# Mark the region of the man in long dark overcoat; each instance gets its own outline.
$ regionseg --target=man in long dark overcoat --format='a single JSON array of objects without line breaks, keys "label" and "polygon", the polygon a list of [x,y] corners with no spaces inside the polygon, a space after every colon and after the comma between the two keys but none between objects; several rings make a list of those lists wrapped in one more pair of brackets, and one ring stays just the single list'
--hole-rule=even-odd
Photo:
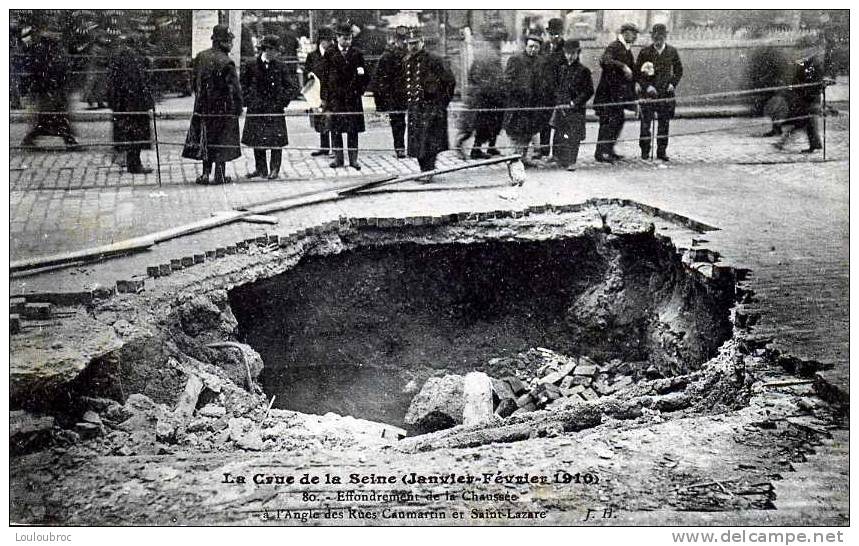
[{"label": "man in long dark overcoat", "polygon": [[[255,60],[244,65],[241,72],[241,86],[247,113],[241,143],[253,148],[255,169],[247,178],[266,177],[273,180],[278,178],[282,160],[282,152],[281,148],[288,145],[288,134],[284,110],[298,93],[298,84],[291,71],[279,58],[280,48],[280,39],[274,35],[264,36],[259,46],[259,54]],[[271,150],[271,164],[269,169],[266,160],[266,150]]]},{"label": "man in long dark overcoat", "polygon": [[[323,75],[323,60],[325,52],[333,47],[334,37],[333,31],[326,27],[318,29],[316,43],[316,48],[307,55],[304,68],[305,78],[315,77],[320,88],[324,86],[321,79]],[[311,152],[311,156],[329,155],[331,151],[330,118],[326,112],[319,112],[310,114],[310,125],[320,136],[320,147],[315,151]]]},{"label": "man in long dark overcoat", "polygon": [[391,127],[396,157],[401,159],[406,157],[405,150],[406,111],[407,103],[403,72],[403,63],[407,53],[405,42],[408,31],[407,27],[397,27],[386,49],[379,60],[376,68],[372,88],[377,112],[388,112]]},{"label": "man in long dark overcoat", "polygon": [[124,38],[108,62],[106,84],[108,105],[113,111],[113,141],[117,143],[114,149],[126,152],[126,167],[128,172],[134,174],[148,174],[152,169],[144,168],[141,161],[141,150],[151,148],[151,122],[148,111],[154,107],[153,94],[148,70],[150,62],[139,52],[144,38],[138,34],[130,34]]},{"label": "man in long dark overcoat", "polygon": [[[231,181],[225,174],[225,163],[241,157],[239,141],[239,117],[242,112],[242,95],[235,65],[228,55],[232,48],[234,36],[225,25],[215,25],[212,35],[212,48],[200,52],[193,60],[192,85],[195,95],[194,110],[182,155],[183,157],[203,161],[203,174],[195,180],[199,184],[221,184]],[[214,164],[215,170],[213,181],[208,180]]]},{"label": "man in long dark overcoat", "polygon": [[[657,120],[657,143],[656,150],[657,158],[663,161],[669,161],[667,154],[670,121],[674,115],[676,103],[674,99],[676,91],[683,74],[683,66],[676,48],[666,43],[668,31],[665,24],[654,24],[651,30],[652,43],[641,50],[637,58],[635,73],[644,101],[641,105],[640,146],[642,159],[649,159],[651,150],[651,127],[655,116]],[[646,99],[657,99],[657,102],[648,103]]]},{"label": "man in long dark overcoat", "polygon": [[59,36],[49,32],[44,32],[35,37],[33,44],[28,48],[24,70],[27,74],[27,88],[35,100],[37,113],[35,123],[21,141],[21,145],[27,147],[35,146],[37,138],[41,136],[57,136],[62,137],[67,147],[73,150],[80,149],[74,136],[68,112],[68,98],[70,83],[70,69],[69,60]]},{"label": "man in long dark overcoat", "polygon": [[434,170],[437,154],[449,148],[447,108],[453,97],[456,83],[454,75],[441,58],[424,50],[423,36],[419,30],[413,29],[407,39],[408,54],[405,60],[405,77],[408,106],[408,156],[417,158],[421,172]]},{"label": "man in long dark overcoat", "polygon": [[350,168],[361,170],[357,160],[358,152],[358,134],[365,131],[362,97],[369,83],[369,77],[362,52],[357,48],[352,46],[352,26],[343,23],[336,28],[337,43],[326,52],[323,60],[321,97],[324,111],[330,112],[330,126],[332,146],[335,153],[335,159],[329,166],[335,168],[344,166],[343,141],[343,133],[347,133],[347,147]]},{"label": "man in long dark overcoat", "polygon": [[803,37],[796,43],[801,57],[794,62],[792,68],[794,72],[791,84],[797,86],[789,91],[787,120],[784,124],[784,134],[780,140],[774,144],[778,149],[783,149],[790,139],[793,132],[797,129],[805,129],[807,135],[809,147],[803,150],[802,153],[812,153],[823,148],[818,129],[817,116],[821,115],[821,94],[825,86],[824,78],[823,49],[813,38]]},{"label": "man in long dark overcoat", "polygon": [[550,122],[554,130],[553,146],[555,159],[563,167],[570,171],[575,171],[580,144],[585,137],[586,120],[585,116],[587,103],[594,94],[594,88],[590,70],[579,62],[580,44],[578,40],[566,40],[562,46],[564,53],[564,64],[560,67],[555,82],[555,108]]},{"label": "man in long dark overcoat", "polygon": [[[554,106],[556,91],[556,83],[565,60],[563,47],[564,43],[564,21],[559,18],[551,18],[548,23],[546,31],[547,37],[541,49],[541,61],[545,74],[544,100],[543,104],[547,106]],[[551,139],[552,127],[549,122],[553,110],[547,109],[543,115],[545,122],[540,131],[540,146],[535,157],[539,158],[552,155],[552,146],[553,140]]]},{"label": "man in long dark overcoat", "polygon": [[[503,127],[506,93],[500,53],[497,46],[501,42],[489,43],[488,48],[476,51],[474,60],[468,72],[468,95],[465,100],[466,110],[459,117],[459,127],[455,145],[462,159],[466,159],[464,148],[464,142],[474,134],[474,140],[469,157],[473,159],[485,159],[501,153],[494,146],[498,135]],[[485,153],[481,147],[488,143],[488,148]]]},{"label": "man in long dark overcoat", "polygon": [[526,166],[533,165],[527,158],[528,148],[533,137],[543,128],[547,115],[551,115],[551,109],[545,109],[545,68],[539,56],[542,39],[535,35],[527,36],[524,52],[514,55],[509,59],[505,68],[505,79],[507,90],[507,108],[504,127]]},{"label": "man in long dark overcoat", "polygon": [[594,109],[599,118],[598,142],[595,152],[595,159],[599,162],[613,162],[621,158],[614,150],[615,143],[620,135],[624,124],[625,109],[632,108],[631,104],[616,104],[635,101],[634,56],[630,48],[638,37],[638,28],[633,24],[627,23],[621,26],[619,37],[607,47],[600,60],[601,75],[594,99]]}]

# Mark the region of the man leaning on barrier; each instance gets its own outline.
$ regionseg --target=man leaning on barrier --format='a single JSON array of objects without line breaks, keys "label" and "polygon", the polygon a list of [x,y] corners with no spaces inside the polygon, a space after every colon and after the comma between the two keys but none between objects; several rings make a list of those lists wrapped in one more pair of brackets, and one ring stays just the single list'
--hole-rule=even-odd
[{"label": "man leaning on barrier", "polygon": [[[239,144],[239,117],[242,111],[241,89],[235,65],[228,55],[233,45],[234,36],[227,26],[216,25],[211,36],[212,48],[200,52],[193,60],[192,85],[195,95],[194,108],[182,155],[183,157],[203,161],[203,172],[195,181],[199,184],[222,184],[232,181],[225,174],[226,163],[242,156]],[[209,178],[214,164],[215,173],[211,183]]]},{"label": "man leaning on barrier", "polygon": [[[666,43],[668,31],[664,24],[654,24],[651,31],[652,44],[643,48],[639,53],[636,63],[635,74],[640,92],[645,101],[641,105],[640,146],[642,159],[649,159],[651,150],[651,127],[655,116],[657,122],[657,136],[656,157],[663,161],[669,161],[667,154],[670,119],[674,117],[676,103],[674,99],[677,87],[683,74],[683,68],[677,49]],[[659,102],[647,103],[647,99],[659,99]]]}]

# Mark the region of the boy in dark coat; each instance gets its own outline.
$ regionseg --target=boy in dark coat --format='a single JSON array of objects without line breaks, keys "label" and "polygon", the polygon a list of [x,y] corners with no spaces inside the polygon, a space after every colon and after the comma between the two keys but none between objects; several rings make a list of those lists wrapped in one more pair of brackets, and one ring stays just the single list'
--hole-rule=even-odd
[{"label": "boy in dark coat", "polygon": [[408,53],[404,68],[408,106],[408,156],[417,158],[421,172],[434,170],[437,154],[449,148],[447,107],[453,97],[455,86],[455,76],[440,57],[429,53],[424,48],[423,38],[419,30],[412,30],[407,40]]},{"label": "boy in dark coat", "polygon": [[555,129],[553,143],[555,160],[569,171],[575,171],[580,143],[585,137],[586,120],[585,115],[586,104],[594,94],[593,82],[590,70],[579,62],[580,46],[578,40],[570,40],[563,43],[564,63],[560,68],[555,83],[555,102],[556,106],[551,119],[551,126]]},{"label": "boy in dark coat", "polygon": [[401,159],[406,157],[405,148],[406,113],[407,103],[403,70],[403,65],[406,54],[405,40],[408,32],[406,27],[397,27],[385,51],[379,60],[374,74],[373,93],[377,112],[388,112],[392,133],[396,157]]},{"label": "boy in dark coat", "polygon": [[[244,66],[241,73],[241,85],[247,114],[241,143],[254,148],[255,169],[247,178],[266,177],[272,180],[278,178],[282,160],[282,152],[281,148],[288,145],[288,134],[284,111],[298,91],[298,85],[288,67],[279,60],[280,40],[276,35],[264,36],[259,48],[259,56],[252,62]],[[271,150],[271,167],[266,167],[266,149]]]},{"label": "boy in dark coat", "polygon": [[324,111],[330,112],[330,125],[332,144],[336,159],[328,166],[335,168],[344,166],[343,141],[343,133],[347,133],[347,142],[349,166],[357,170],[362,170],[357,160],[358,152],[358,134],[365,131],[362,98],[369,82],[369,77],[362,52],[358,49],[352,46],[352,27],[346,23],[336,27],[337,44],[326,51],[323,60],[321,97]]},{"label": "boy in dark coat", "polygon": [[595,153],[595,159],[599,162],[613,162],[622,157],[614,152],[615,143],[620,135],[624,124],[624,110],[632,106],[613,103],[633,101],[635,96],[634,65],[634,58],[631,48],[638,35],[638,28],[633,24],[627,23],[621,26],[619,37],[608,46],[600,60],[601,75],[594,99],[594,109],[599,118],[598,142]]},{"label": "boy in dark coat", "polygon": [[[304,68],[305,77],[309,78],[311,74],[317,79],[320,86],[324,86],[321,78],[323,74],[323,59],[325,52],[332,48],[334,37],[333,32],[328,27],[323,27],[318,31],[317,38],[317,47],[307,55]],[[310,115],[310,122],[313,129],[320,134],[320,148],[309,155],[313,156],[329,155],[331,152],[331,143],[330,126],[328,116],[324,113]]]},{"label": "boy in dark coat", "polygon": [[663,161],[669,161],[667,151],[670,119],[673,118],[676,104],[674,100],[676,89],[683,74],[683,67],[677,50],[666,43],[667,29],[664,24],[655,24],[651,30],[652,44],[641,49],[636,62],[635,74],[644,99],[670,99],[649,104],[645,101],[641,105],[640,145],[642,159],[648,159],[651,149],[651,127],[655,115],[657,119],[657,158]]},{"label": "boy in dark coat", "polygon": [[192,85],[195,95],[194,109],[182,156],[191,159],[202,160],[203,172],[195,182],[199,184],[208,184],[213,164],[215,169],[213,184],[222,184],[232,181],[225,174],[225,163],[241,156],[239,141],[239,117],[242,112],[242,100],[240,84],[236,72],[235,65],[228,55],[232,48],[234,36],[225,25],[215,25],[212,35],[212,48],[200,52],[193,60]]},{"label": "boy in dark coat", "polygon": [[126,37],[111,57],[107,67],[107,99],[110,107],[113,111],[113,140],[118,143],[114,149],[126,152],[126,168],[130,174],[145,174],[153,170],[143,167],[140,156],[141,149],[151,149],[150,116],[146,112],[155,107],[148,72],[148,60],[139,53],[143,41],[140,35],[133,34]]},{"label": "boy in dark coat", "polygon": [[[475,53],[475,58],[468,72],[469,92],[465,101],[467,110],[461,113],[455,146],[462,160],[466,159],[463,143],[474,134],[474,141],[469,157],[473,159],[486,159],[494,155],[500,155],[499,151],[494,148],[497,137],[503,128],[505,99],[505,87],[500,53],[496,44],[491,44],[488,49]],[[481,147],[488,143],[488,148],[485,153]]]}]

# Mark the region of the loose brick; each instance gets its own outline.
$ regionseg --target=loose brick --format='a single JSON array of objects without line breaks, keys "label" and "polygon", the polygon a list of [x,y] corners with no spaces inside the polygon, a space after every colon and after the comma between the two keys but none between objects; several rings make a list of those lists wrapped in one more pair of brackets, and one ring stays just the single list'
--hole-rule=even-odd
[{"label": "loose brick", "polygon": [[518,378],[514,376],[508,376],[502,379],[512,388],[514,395],[518,396],[527,391],[527,388],[523,382]]},{"label": "loose brick", "polygon": [[533,404],[534,400],[530,393],[526,393],[518,397],[516,401],[517,405],[521,408],[529,404]]},{"label": "loose brick", "polygon": [[495,415],[502,418],[506,418],[515,412],[519,408],[515,400],[511,398],[507,398],[501,400],[495,410]]},{"label": "loose brick", "polygon": [[193,256],[194,264],[197,264],[204,263],[206,258],[205,253],[201,253],[203,254],[196,254]]},{"label": "loose brick", "polygon": [[10,299],[10,312],[15,313],[20,313],[23,311],[24,307],[27,303],[26,298],[20,297],[14,297]]},{"label": "loose brick", "polygon": [[574,373],[575,375],[584,376],[588,376],[592,377],[597,374],[597,369],[595,365],[579,365],[575,368]]},{"label": "loose brick", "polygon": [[248,246],[247,241],[242,240],[244,241],[239,241],[236,243],[236,247],[238,251],[243,252],[247,250]]},{"label": "loose brick", "polygon": [[21,331],[21,322],[19,314],[10,314],[9,320],[10,328],[10,334],[14,335]]},{"label": "loose brick", "polygon": [[216,251],[214,250],[207,250],[205,253],[206,259],[211,261],[212,260],[216,259]]},{"label": "loose brick", "polygon": [[171,264],[161,264],[157,267],[159,267],[159,272],[160,276],[168,276],[172,273],[172,269]]},{"label": "loose brick", "polygon": [[195,264],[193,256],[186,256],[181,258],[181,263],[183,267],[191,267]]},{"label": "loose brick", "polygon": [[217,247],[215,250],[215,257],[218,258],[222,258],[226,256],[226,248],[224,247]]},{"label": "loose brick", "polygon": [[569,376],[565,376],[561,381],[559,385],[561,389],[569,389],[573,384],[573,377]]},{"label": "loose brick", "polygon": [[233,255],[237,254],[237,246],[235,245],[228,245],[226,248],[226,253],[229,255]]},{"label": "loose brick", "polygon": [[268,236],[269,235],[266,234],[256,237],[255,241],[257,245],[264,246],[268,243]]},{"label": "loose brick", "polygon": [[144,291],[145,282],[144,278],[138,277],[133,277],[127,281],[128,293],[138,293]]},{"label": "loose brick", "polygon": [[270,245],[279,245],[280,240],[280,236],[276,234],[270,234],[268,235],[267,244]]},{"label": "loose brick", "polygon": [[578,394],[585,400],[588,401],[593,401],[599,399],[599,396],[593,389],[587,388]]},{"label": "loose brick", "polygon": [[183,269],[182,260],[180,259],[171,259],[171,268],[175,271]]},{"label": "loose brick", "polygon": [[158,278],[160,275],[160,270],[159,266],[148,266],[147,269],[147,276],[153,278]]}]

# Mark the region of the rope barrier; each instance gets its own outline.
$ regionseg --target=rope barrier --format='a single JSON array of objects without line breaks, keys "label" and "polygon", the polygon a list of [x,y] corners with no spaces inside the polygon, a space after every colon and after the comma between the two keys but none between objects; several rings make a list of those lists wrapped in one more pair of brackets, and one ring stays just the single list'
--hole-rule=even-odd
[{"label": "rope barrier", "polygon": [[[95,141],[79,142],[74,148],[93,147],[109,147],[127,145],[139,145],[154,144],[170,146],[186,146],[185,142],[162,140],[157,140],[112,142],[114,141]],[[760,126],[765,121],[756,121],[756,122],[733,124],[728,126],[669,134],[671,139],[688,137]],[[288,146],[272,148],[273,147],[251,146],[240,143],[236,145],[207,144],[208,148],[228,148],[255,149],[265,150],[278,149],[286,151],[297,151],[302,152],[319,150],[314,146]],[[395,152],[395,148],[360,147],[356,148],[340,147],[330,149],[336,151]],[[594,145],[611,143],[636,142],[640,141],[640,137],[632,137],[623,139],[601,141],[597,140],[586,140],[580,141],[579,145]],[[51,150],[66,150],[67,146],[51,146],[20,145],[16,146],[9,146],[10,150],[24,149]],[[779,119],[778,123],[787,123],[810,119],[816,117],[815,113],[801,116]],[[495,146],[500,150],[517,150],[518,146],[511,145],[509,146]],[[308,132],[298,134],[312,134]]]},{"label": "rope barrier", "polygon": [[[670,102],[679,103],[758,94],[782,90],[793,90],[816,87],[824,87],[831,83],[815,82],[815,83],[787,85],[723,92],[691,95],[669,98],[643,99],[605,103],[590,104],[591,109],[623,106],[646,106]],[[409,110],[381,111],[360,111],[343,112],[315,111],[309,108],[303,111],[286,111],[282,113],[253,113],[243,114],[245,118],[266,117],[304,117],[310,115],[325,116],[374,115],[408,114]],[[479,112],[506,112],[510,111],[523,112],[551,111],[557,109],[573,109],[567,105],[544,105],[542,106],[521,106],[478,108],[457,108],[447,109],[448,113]],[[206,118],[237,118],[243,116],[230,113],[219,113],[211,114],[188,111],[175,111],[167,113],[156,112],[156,117],[172,116],[196,116]],[[91,115],[149,115],[149,111],[132,111],[130,112],[92,112]],[[38,114],[61,115],[70,113],[66,111],[38,111],[33,113]]]}]

